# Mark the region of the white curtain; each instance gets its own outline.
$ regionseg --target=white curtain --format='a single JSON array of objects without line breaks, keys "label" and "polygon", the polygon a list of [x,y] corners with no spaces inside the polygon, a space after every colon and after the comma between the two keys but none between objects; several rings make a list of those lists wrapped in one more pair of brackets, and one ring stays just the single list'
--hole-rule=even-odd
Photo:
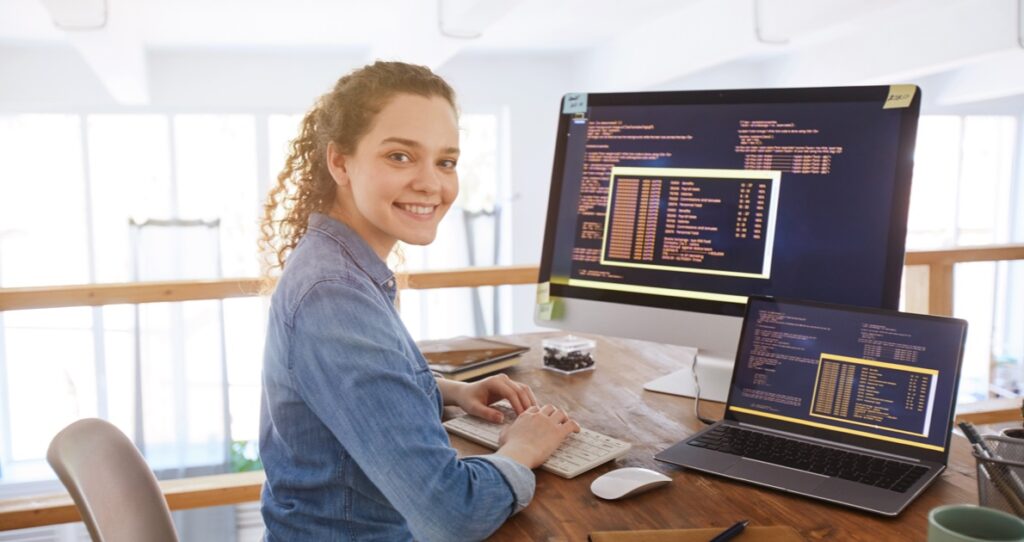
[{"label": "white curtain", "polygon": [[[223,308],[221,300],[178,303],[153,303],[135,306],[134,415],[134,440],[159,478],[175,478],[227,472],[231,440]],[[131,223],[132,281],[198,280],[221,277],[219,234],[219,221],[149,220]],[[217,541],[235,539],[233,507],[219,507],[174,513],[181,540],[196,541]]]}]

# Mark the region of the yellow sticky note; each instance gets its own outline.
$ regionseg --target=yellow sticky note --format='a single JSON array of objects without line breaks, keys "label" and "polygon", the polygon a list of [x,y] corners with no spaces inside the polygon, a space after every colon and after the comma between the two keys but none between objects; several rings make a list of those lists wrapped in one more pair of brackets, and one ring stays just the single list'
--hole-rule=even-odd
[{"label": "yellow sticky note", "polygon": [[906,108],[910,106],[916,92],[916,85],[908,84],[902,84],[898,85],[890,85],[889,93],[882,109]]},{"label": "yellow sticky note", "polygon": [[542,303],[538,304],[538,317],[540,320],[544,320],[548,321],[552,319],[553,309],[554,303],[550,302]]},{"label": "yellow sticky note", "polygon": [[552,298],[551,300],[545,303],[538,304],[538,319],[543,320],[555,320],[561,318],[562,306],[559,298]]},{"label": "yellow sticky note", "polygon": [[542,304],[550,302],[550,282],[545,282],[537,284],[536,299],[537,304]]}]

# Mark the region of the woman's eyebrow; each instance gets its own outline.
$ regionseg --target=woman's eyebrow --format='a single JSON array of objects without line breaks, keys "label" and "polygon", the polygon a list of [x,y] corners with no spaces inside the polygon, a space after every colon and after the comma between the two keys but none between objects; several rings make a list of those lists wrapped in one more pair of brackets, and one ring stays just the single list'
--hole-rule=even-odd
[{"label": "woman's eyebrow", "polygon": [[[382,140],[380,144],[395,143],[417,149],[422,149],[423,145],[416,141],[399,137],[389,137]],[[447,154],[459,154],[461,150],[457,147],[446,147],[442,151]]]},{"label": "woman's eyebrow", "polygon": [[422,148],[422,145],[416,141],[404,138],[396,137],[389,137],[382,140],[381,144],[393,143],[397,143],[406,146],[416,148]]}]

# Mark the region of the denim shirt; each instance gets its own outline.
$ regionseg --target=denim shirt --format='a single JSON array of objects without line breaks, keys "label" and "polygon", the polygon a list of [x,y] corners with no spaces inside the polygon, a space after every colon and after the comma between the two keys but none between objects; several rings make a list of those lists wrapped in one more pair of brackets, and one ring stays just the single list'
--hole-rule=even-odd
[{"label": "denim shirt", "polygon": [[271,301],[264,361],[260,430],[260,452],[267,478],[261,494],[267,541],[324,540],[469,540],[485,538],[532,499],[536,480],[531,470],[505,457],[492,455],[458,458],[441,423],[442,399],[435,379],[393,305],[396,292],[394,276],[372,249],[348,226],[322,214],[311,215],[307,231],[289,257]]}]

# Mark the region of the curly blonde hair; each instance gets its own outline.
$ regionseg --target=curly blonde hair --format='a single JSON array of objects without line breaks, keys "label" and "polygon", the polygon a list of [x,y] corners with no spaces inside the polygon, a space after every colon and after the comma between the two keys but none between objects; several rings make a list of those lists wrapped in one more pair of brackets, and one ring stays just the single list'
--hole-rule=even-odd
[{"label": "curly blonde hair", "polygon": [[283,270],[288,257],[306,231],[309,217],[313,212],[327,212],[335,199],[336,185],[327,168],[326,157],[328,144],[333,142],[343,154],[354,153],[361,138],[368,132],[375,117],[395,95],[404,94],[444,98],[457,110],[454,90],[440,77],[426,67],[398,62],[377,61],[341,77],[330,92],[318,98],[311,110],[303,118],[299,135],[290,143],[289,154],[275,184],[269,192],[264,207],[259,245],[262,262],[264,290],[271,289],[276,276]]}]

